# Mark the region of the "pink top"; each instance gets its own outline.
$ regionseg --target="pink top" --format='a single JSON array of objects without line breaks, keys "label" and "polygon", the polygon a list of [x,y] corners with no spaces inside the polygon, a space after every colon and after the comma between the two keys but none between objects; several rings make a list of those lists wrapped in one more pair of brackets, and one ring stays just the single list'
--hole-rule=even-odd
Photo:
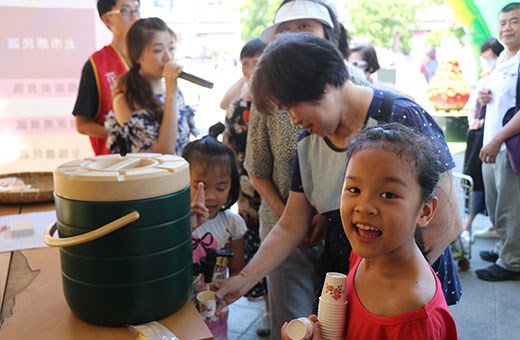
[{"label": "pink top", "polygon": [[366,310],[360,301],[354,288],[354,277],[362,258],[352,251],[351,254],[351,267],[347,278],[346,291],[348,303],[347,306],[347,320],[346,339],[365,339],[363,340],[398,339],[417,340],[458,339],[457,331],[455,322],[448,308],[439,280],[432,269],[436,282],[436,291],[434,296],[430,302],[421,309],[392,317],[383,317],[375,315]]}]

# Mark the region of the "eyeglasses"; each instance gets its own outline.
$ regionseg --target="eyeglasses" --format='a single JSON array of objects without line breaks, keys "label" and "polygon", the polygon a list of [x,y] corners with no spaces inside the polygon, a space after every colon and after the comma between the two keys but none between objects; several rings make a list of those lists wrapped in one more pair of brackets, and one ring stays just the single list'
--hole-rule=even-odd
[{"label": "eyeglasses", "polygon": [[139,7],[133,8],[135,9],[128,7],[124,7],[122,8],[106,12],[105,14],[109,15],[116,14],[120,14],[126,16],[130,16],[135,13],[135,15],[139,15],[140,13],[140,9]]}]

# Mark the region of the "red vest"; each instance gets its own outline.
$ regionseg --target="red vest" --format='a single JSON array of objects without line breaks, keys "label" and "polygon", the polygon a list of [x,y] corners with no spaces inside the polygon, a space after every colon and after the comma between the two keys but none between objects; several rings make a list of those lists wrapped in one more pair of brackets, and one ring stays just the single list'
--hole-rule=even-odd
[{"label": "red vest", "polygon": [[[105,116],[112,108],[112,92],[115,80],[118,76],[128,71],[128,66],[122,55],[114,48],[110,44],[100,50],[94,53],[89,59],[93,69],[96,81],[96,85],[98,92],[98,109],[94,121],[100,125],[104,125]],[[106,138],[100,138],[90,137],[91,144],[96,155],[106,154],[110,153],[106,146]]]}]

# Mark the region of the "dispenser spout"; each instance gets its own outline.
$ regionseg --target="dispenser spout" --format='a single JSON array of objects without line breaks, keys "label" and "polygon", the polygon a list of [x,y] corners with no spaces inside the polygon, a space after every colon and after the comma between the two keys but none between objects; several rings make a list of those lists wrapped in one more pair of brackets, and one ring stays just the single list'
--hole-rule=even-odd
[{"label": "dispenser spout", "polygon": [[213,248],[207,248],[206,251],[206,255],[200,259],[200,264],[194,265],[194,275],[197,275],[201,273],[204,275],[204,282],[207,284],[212,283],[213,275],[215,268],[217,257],[230,257],[235,256],[231,248],[226,248],[217,251]]}]

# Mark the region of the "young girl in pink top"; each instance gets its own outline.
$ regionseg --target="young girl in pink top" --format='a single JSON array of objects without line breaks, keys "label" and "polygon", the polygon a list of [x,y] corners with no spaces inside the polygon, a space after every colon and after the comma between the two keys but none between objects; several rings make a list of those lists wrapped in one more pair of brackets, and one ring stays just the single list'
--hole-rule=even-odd
[{"label": "young girl in pink top", "polygon": [[[348,153],[350,158],[347,167],[341,202],[341,216],[345,232],[352,246],[351,264],[346,286],[347,308],[346,339],[418,339],[458,339],[455,322],[447,307],[440,282],[415,241],[415,235],[428,225],[438,205],[438,200],[433,194],[441,173],[436,149],[428,139],[399,124],[388,124],[369,128],[361,132],[352,143]],[[311,320],[315,321],[313,339],[322,339],[318,321],[313,315]]]}]

